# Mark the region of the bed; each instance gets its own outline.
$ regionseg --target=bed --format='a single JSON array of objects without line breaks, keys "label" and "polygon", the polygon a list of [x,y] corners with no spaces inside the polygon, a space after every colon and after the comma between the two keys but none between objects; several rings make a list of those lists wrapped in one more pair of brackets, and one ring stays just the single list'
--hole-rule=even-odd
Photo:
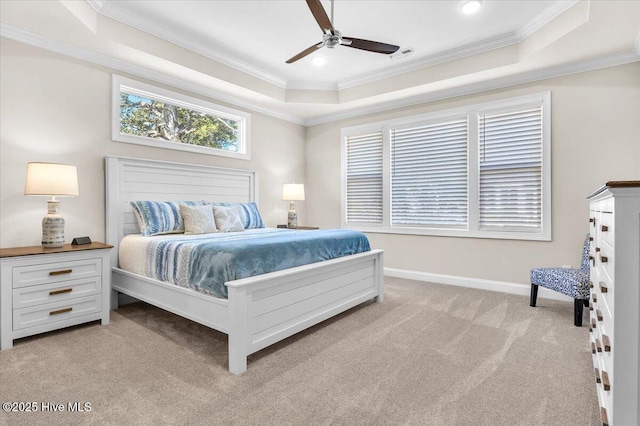
[{"label": "bed", "polygon": [[118,308],[118,292],[141,300],[224,333],[228,335],[228,368],[231,373],[240,374],[247,370],[247,356],[373,298],[380,303],[383,299],[383,250],[374,250],[226,282],[227,299],[218,297],[121,269],[118,262],[119,243],[125,236],[140,233],[130,202],[139,200],[172,201],[207,199],[227,203],[257,202],[257,174],[252,171],[228,169],[216,167],[110,156],[106,158],[106,241],[114,247],[111,254],[112,274],[111,307]]}]

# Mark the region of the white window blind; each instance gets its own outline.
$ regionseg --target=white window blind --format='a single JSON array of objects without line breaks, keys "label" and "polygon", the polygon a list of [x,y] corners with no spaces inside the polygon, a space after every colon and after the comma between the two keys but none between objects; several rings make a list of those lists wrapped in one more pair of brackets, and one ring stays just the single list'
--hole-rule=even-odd
[{"label": "white window blind", "polygon": [[346,222],[350,224],[357,223],[382,224],[383,220],[383,135],[382,131],[346,137]]},{"label": "white window blind", "polygon": [[542,233],[542,106],[491,114],[479,114],[479,226],[480,230],[505,231],[523,231],[537,233]]},{"label": "white window blind", "polygon": [[455,228],[466,228],[468,213],[467,143],[468,139],[468,121],[466,117],[402,129],[391,129],[391,225]]}]

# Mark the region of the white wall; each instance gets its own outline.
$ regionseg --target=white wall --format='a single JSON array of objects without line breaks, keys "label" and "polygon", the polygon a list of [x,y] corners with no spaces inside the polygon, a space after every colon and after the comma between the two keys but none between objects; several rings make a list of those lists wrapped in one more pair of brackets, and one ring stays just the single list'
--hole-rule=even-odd
[{"label": "white wall", "polygon": [[541,266],[579,265],[582,244],[588,229],[588,206],[586,197],[608,180],[640,180],[640,62],[632,64],[558,78],[380,113],[307,128],[307,166],[306,171],[308,222],[325,228],[340,226],[340,128],[350,126],[546,91],[552,91],[552,242],[542,242],[382,234],[368,233],[373,247],[385,249],[385,266],[407,270],[526,284],[532,267]]},{"label": "white wall", "polygon": [[[111,141],[111,71],[106,69],[2,38],[0,68],[0,247],[39,245],[41,240],[41,221],[46,212],[46,197],[30,197],[23,195],[27,161],[38,161],[68,163],[78,166],[80,197],[61,199],[61,212],[66,221],[65,237],[68,243],[75,236],[90,236],[92,240],[105,241],[104,201],[104,156],[109,155],[136,157],[255,170],[259,172],[259,206],[267,227],[286,222],[288,203],[280,199],[282,184],[289,182],[303,182],[305,166],[305,128],[252,111],[252,157],[249,161],[120,143]],[[298,202],[300,223],[305,223],[305,202]],[[202,98],[215,103],[221,103],[213,99]]]},{"label": "white wall", "polygon": [[553,242],[539,242],[379,234],[368,234],[374,247],[386,249],[386,267],[527,284],[529,269],[534,266],[578,264],[582,239],[587,230],[587,195],[608,180],[640,179],[640,63],[632,64],[558,78],[320,125],[308,128],[252,112],[252,160],[247,161],[112,142],[110,132],[111,70],[2,38],[1,42],[0,87],[0,247],[40,244],[40,222],[46,211],[46,198],[23,196],[24,180],[27,161],[63,162],[79,166],[80,197],[62,199],[62,212],[67,222],[66,230],[67,242],[74,236],[88,235],[95,240],[104,240],[104,177],[103,160],[106,155],[138,157],[257,170],[260,174],[259,193],[260,209],[268,226],[286,222],[287,203],[280,200],[281,184],[287,182],[306,182],[307,201],[299,202],[300,223],[328,228],[340,226],[340,128],[359,124],[551,90],[552,94],[552,175]]}]

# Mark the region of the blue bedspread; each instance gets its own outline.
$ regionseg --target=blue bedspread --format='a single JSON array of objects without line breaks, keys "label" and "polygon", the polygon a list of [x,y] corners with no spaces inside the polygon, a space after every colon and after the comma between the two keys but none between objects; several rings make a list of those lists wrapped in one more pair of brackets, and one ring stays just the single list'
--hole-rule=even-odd
[{"label": "blue bedspread", "polygon": [[[227,288],[223,283],[230,281],[363,252],[370,251],[370,247],[367,237],[358,231],[336,229],[332,230],[307,231],[283,229],[264,228],[257,230],[220,234],[214,234],[209,238],[190,239],[186,238],[171,239],[157,242],[152,249],[147,249],[147,256],[154,266],[153,277],[189,287],[222,298],[227,298]],[[188,263],[188,270],[183,266]]]}]

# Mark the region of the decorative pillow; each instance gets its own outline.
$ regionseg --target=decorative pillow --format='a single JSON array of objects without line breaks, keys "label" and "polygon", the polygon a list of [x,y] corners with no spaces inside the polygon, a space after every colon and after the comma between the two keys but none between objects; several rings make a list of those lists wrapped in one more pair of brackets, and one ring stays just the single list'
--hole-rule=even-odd
[{"label": "decorative pillow", "polygon": [[133,208],[142,236],[147,236],[171,233],[180,233],[184,232],[184,224],[179,209],[179,204],[196,205],[200,203],[191,201],[183,202],[168,202],[146,201],[131,201],[130,204]]},{"label": "decorative pillow", "polygon": [[204,200],[201,203],[205,205],[220,206],[230,206],[237,207],[244,229],[261,228],[265,227],[257,206],[255,202],[245,203],[230,203],[212,202]]},{"label": "decorative pillow", "polygon": [[179,207],[181,216],[184,222],[185,235],[191,235],[213,233],[217,231],[214,218],[213,211],[211,206],[190,206],[181,204]]},{"label": "decorative pillow", "polygon": [[245,229],[260,228],[264,228],[265,226],[260,215],[257,205],[253,202],[249,203],[241,203],[237,205],[240,215],[241,220]]},{"label": "decorative pillow", "polygon": [[216,226],[220,232],[227,232],[242,231],[245,229],[240,219],[239,211],[236,206],[216,206],[212,206],[214,214]]}]

